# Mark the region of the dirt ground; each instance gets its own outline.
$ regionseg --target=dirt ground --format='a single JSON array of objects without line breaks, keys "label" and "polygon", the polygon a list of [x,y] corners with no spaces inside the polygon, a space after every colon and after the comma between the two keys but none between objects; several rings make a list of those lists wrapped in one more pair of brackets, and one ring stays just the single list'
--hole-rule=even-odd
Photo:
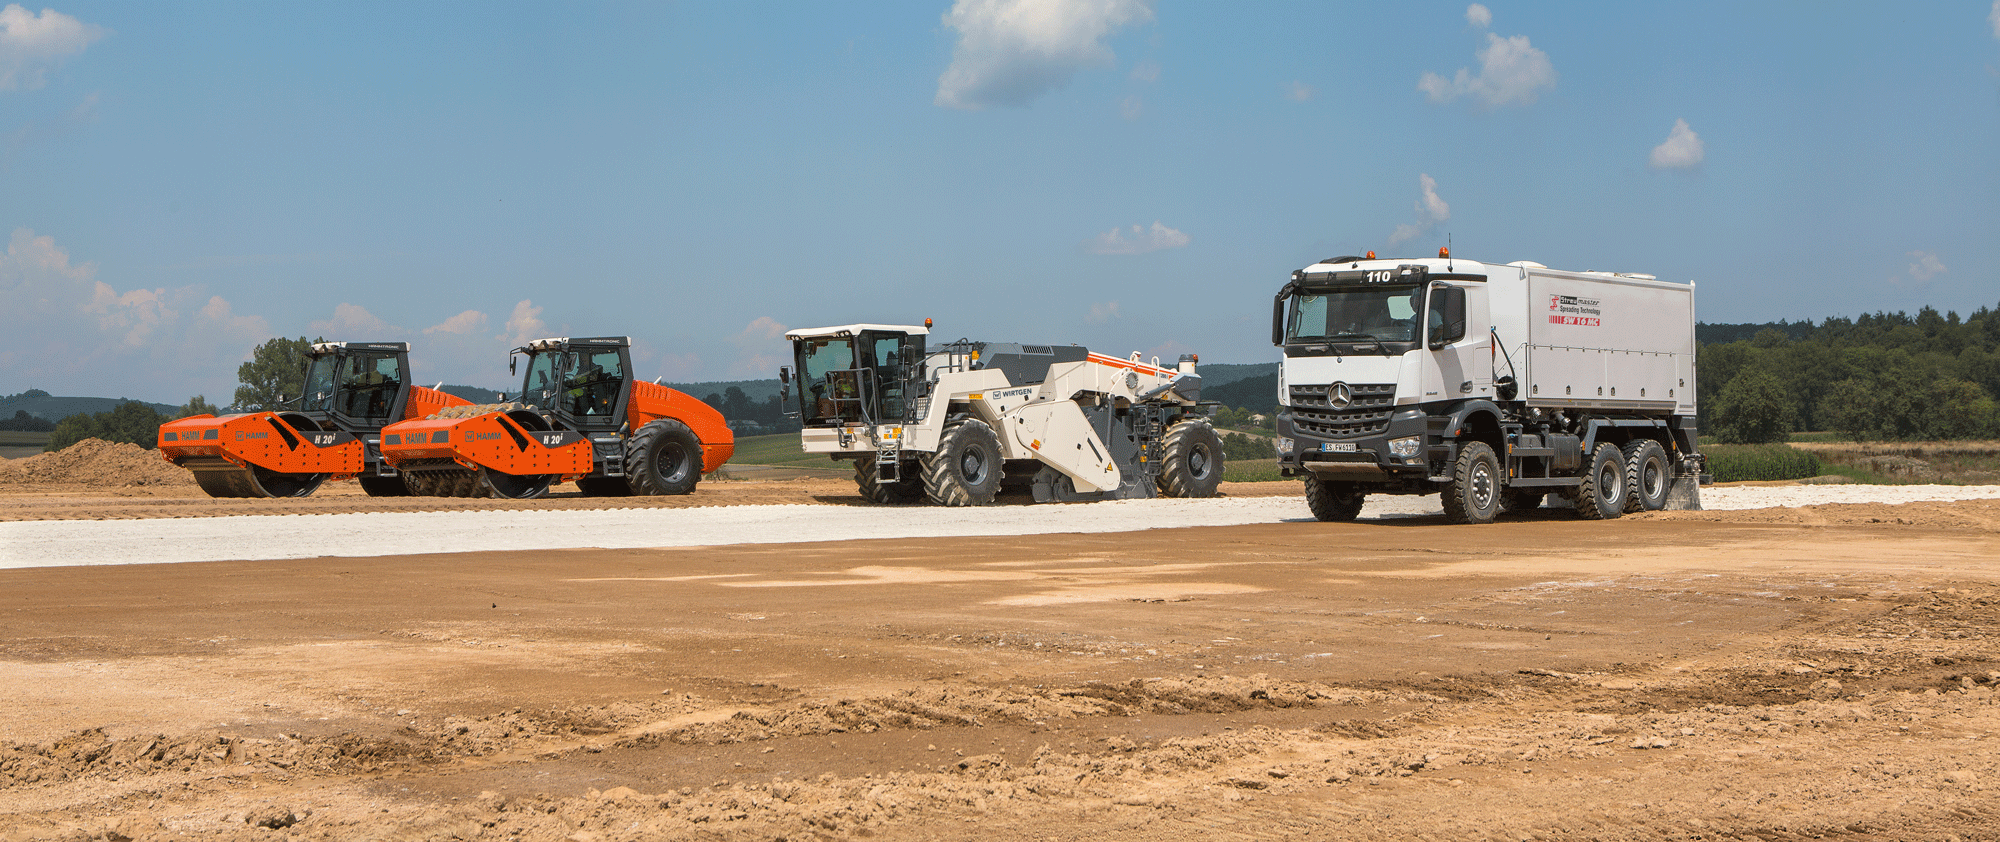
[{"label": "dirt ground", "polygon": [[[2000,580],[2000,500],[1654,514],[1586,524],[1555,510],[1479,528],[1419,517],[1350,524],[1289,523],[1104,534],[0,570],[0,840],[143,840],[1136,839],[2000,839]],[[170,485],[107,487],[0,482],[0,516],[12,519],[188,516],[314,510],[587,505],[582,499],[529,502],[372,500],[339,486],[302,501],[213,501]],[[674,503],[859,502],[844,480],[712,484]],[[1234,495],[1297,493],[1286,483],[1228,489]]]}]

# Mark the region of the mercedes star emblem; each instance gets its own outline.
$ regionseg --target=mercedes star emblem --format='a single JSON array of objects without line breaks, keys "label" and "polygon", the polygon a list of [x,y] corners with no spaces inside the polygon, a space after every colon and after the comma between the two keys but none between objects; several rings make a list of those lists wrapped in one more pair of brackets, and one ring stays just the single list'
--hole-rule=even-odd
[{"label": "mercedes star emblem", "polygon": [[1336,409],[1345,409],[1352,405],[1353,401],[1352,391],[1349,385],[1343,382],[1337,382],[1328,387],[1327,393],[1329,406]]}]

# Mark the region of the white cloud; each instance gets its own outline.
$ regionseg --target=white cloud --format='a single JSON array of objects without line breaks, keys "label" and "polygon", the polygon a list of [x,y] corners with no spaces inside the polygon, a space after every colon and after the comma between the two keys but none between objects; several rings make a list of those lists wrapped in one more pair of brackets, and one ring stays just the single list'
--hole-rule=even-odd
[{"label": "white cloud", "polygon": [[1701,164],[1705,157],[1705,146],[1699,135],[1691,130],[1685,119],[1677,119],[1665,141],[1652,149],[1649,161],[1650,166],[1657,169],[1691,169]]},{"label": "white cloud", "polygon": [[1473,3],[1468,6],[1465,13],[1466,20],[1471,26],[1481,29],[1487,28],[1491,25],[1492,14],[1489,8],[1480,3]]},{"label": "white cloud", "polygon": [[1938,275],[1945,273],[1949,271],[1934,253],[1919,251],[1910,251],[1905,255],[1914,261],[1908,266],[1908,274],[1911,279],[1918,282],[1927,282]]},{"label": "white cloud", "polygon": [[1091,304],[1086,315],[1086,322],[1093,324],[1101,324],[1121,317],[1119,304],[1116,300],[1107,302]]},{"label": "white cloud", "polygon": [[1127,96],[1120,104],[1120,114],[1123,119],[1130,121],[1139,119],[1144,113],[1144,106],[1143,99],[1135,94]]},{"label": "white cloud", "polygon": [[60,394],[114,394],[173,401],[194,393],[217,395],[224,384],[234,384],[235,367],[255,344],[272,336],[269,325],[261,317],[236,315],[225,298],[205,294],[197,287],[122,290],[100,278],[95,262],[77,262],[51,237],[23,228],[14,230],[0,256],[0,334],[10,339],[0,350],[0,377],[16,383],[0,385],[0,390],[11,391],[32,386]]},{"label": "white cloud", "polygon": [[783,340],[788,327],[767,315],[752,320],[731,340],[738,350],[731,364],[731,375],[740,377],[763,378],[774,377],[779,366],[788,364],[790,356],[789,345]]},{"label": "white cloud", "polygon": [[549,338],[547,325],[540,318],[543,308],[532,305],[531,300],[523,300],[517,303],[504,328],[504,332],[498,338],[504,339],[511,347],[520,347],[533,340],[544,338]]},{"label": "white cloud", "polygon": [[103,28],[46,8],[38,15],[17,4],[10,4],[0,9],[0,90],[33,89],[44,85],[48,68],[68,56],[79,53],[105,33]]},{"label": "white cloud", "polygon": [[1315,88],[1300,81],[1295,80],[1287,86],[1285,97],[1296,102],[1305,102],[1313,99],[1317,92]]},{"label": "white cloud", "polygon": [[1156,62],[1148,60],[1135,65],[1129,75],[1130,79],[1141,82],[1152,83],[1157,81],[1161,72],[1161,66]]},{"label": "white cloud", "polygon": [[1134,255],[1184,247],[1191,243],[1191,237],[1156,220],[1150,228],[1134,225],[1130,227],[1131,239],[1127,238],[1121,229],[1114,228],[1086,243],[1085,248],[1089,253],[1109,255]]},{"label": "white cloud", "polygon": [[469,335],[481,330],[489,319],[485,313],[475,310],[466,310],[438,324],[424,329],[424,334],[436,334]]},{"label": "white cloud", "polygon": [[1417,222],[1398,225],[1386,242],[1392,246],[1429,232],[1436,224],[1450,219],[1450,206],[1436,193],[1436,180],[1427,174],[1420,174],[1421,195],[1414,207],[1418,218]]},{"label": "white cloud", "polygon": [[1434,103],[1444,103],[1466,96],[1489,108],[1515,104],[1526,105],[1536,102],[1540,89],[1555,86],[1557,76],[1547,54],[1533,47],[1526,36],[1504,37],[1487,32],[1487,45],[1475,53],[1481,68],[1477,77],[1461,67],[1451,79],[1427,72],[1421,77],[1417,87]]},{"label": "white cloud", "polygon": [[1115,55],[1100,40],[1127,24],[1153,20],[1151,0],[958,0],[942,21],[961,35],[950,65],[940,77],[934,103],[944,107],[978,110],[993,106],[1023,106],[1039,95],[1063,86],[1079,69],[1112,65]]},{"label": "white cloud", "polygon": [[362,306],[350,303],[341,303],[336,305],[333,316],[329,319],[309,322],[308,333],[333,341],[400,341],[400,337],[407,334],[406,330],[391,325]]}]

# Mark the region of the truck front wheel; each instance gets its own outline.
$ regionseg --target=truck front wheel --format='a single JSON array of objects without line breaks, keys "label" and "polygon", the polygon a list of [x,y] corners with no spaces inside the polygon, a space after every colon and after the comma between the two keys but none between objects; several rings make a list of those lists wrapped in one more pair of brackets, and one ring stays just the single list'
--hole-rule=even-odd
[{"label": "truck front wheel", "polygon": [[1162,458],[1163,462],[1157,484],[1164,496],[1179,498],[1209,498],[1217,495],[1222,478],[1224,463],[1222,441],[1212,426],[1205,420],[1191,419],[1174,424],[1163,437]]},{"label": "truck front wheel", "polygon": [[1500,507],[1501,483],[1498,460],[1491,446],[1483,442],[1473,441],[1462,445],[1453,466],[1450,482],[1443,491],[1443,503],[1447,519],[1454,523],[1490,523],[1496,518]]},{"label": "truck front wheel", "polygon": [[936,450],[922,461],[924,483],[927,495],[934,504],[947,506],[976,506],[990,504],[995,498],[1003,472],[1003,461],[997,437],[989,425],[979,420],[969,418],[948,426],[941,436]]},{"label": "truck front wheel", "polygon": [[1625,475],[1625,459],[1618,445],[1603,443],[1594,450],[1588,464],[1588,469],[1575,491],[1575,509],[1580,519],[1599,520],[1617,518],[1623,512],[1626,498]]},{"label": "truck front wheel", "polygon": [[1309,508],[1317,519],[1323,522],[1351,522],[1356,519],[1364,503],[1365,495],[1355,489],[1352,483],[1335,483],[1320,479],[1316,474],[1307,473],[1304,478],[1306,500]]},{"label": "truck front wheel", "polygon": [[865,500],[878,504],[905,504],[917,502],[925,497],[925,489],[920,470],[913,464],[900,465],[899,480],[891,483],[878,482],[877,456],[871,454],[855,459],[855,477],[858,489]]}]

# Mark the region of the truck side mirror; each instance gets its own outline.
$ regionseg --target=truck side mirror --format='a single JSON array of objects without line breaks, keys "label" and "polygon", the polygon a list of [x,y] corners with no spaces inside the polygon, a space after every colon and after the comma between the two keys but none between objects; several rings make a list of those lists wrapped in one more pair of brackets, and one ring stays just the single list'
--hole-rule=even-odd
[{"label": "truck side mirror", "polygon": [[1435,327],[1428,345],[1430,349],[1437,350],[1463,339],[1467,332],[1465,290],[1456,286],[1437,289],[1433,296],[1432,311],[1439,316],[1439,323]]},{"label": "truck side mirror", "polygon": [[1281,293],[1274,298],[1272,320],[1271,341],[1274,346],[1284,346],[1284,306],[1287,295]]},{"label": "truck side mirror", "polygon": [[516,366],[517,358],[510,354],[509,363],[509,370],[510,376],[514,376],[516,373]]},{"label": "truck side mirror", "polygon": [[781,382],[780,403],[781,407],[789,404],[789,388],[791,381],[791,370],[787,367],[781,367],[779,373],[779,378]]}]

